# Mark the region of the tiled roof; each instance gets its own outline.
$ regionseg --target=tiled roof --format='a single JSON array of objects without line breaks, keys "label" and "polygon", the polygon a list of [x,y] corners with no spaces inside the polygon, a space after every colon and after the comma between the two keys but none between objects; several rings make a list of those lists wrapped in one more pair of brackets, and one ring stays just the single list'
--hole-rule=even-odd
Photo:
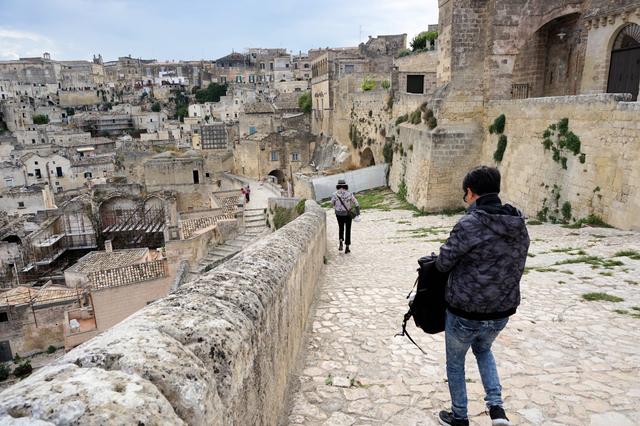
[{"label": "tiled roof", "polygon": [[20,286],[0,293],[0,306],[17,306],[32,303],[35,305],[40,305],[49,303],[78,300],[78,290],[64,287],[48,287],[41,289]]},{"label": "tiled roof", "polygon": [[139,249],[117,250],[112,252],[100,251],[91,252],[79,259],[77,263],[66,270],[67,272],[87,273],[100,271],[128,266],[138,262],[148,252],[148,248],[137,248]]},{"label": "tiled roof", "polygon": [[274,112],[274,108],[270,103],[264,102],[256,102],[249,104],[245,104],[244,109],[245,113],[249,114],[272,113]]},{"label": "tiled roof", "polygon": [[280,93],[274,101],[274,105],[276,109],[281,110],[299,110],[298,99],[301,94],[295,93]]}]

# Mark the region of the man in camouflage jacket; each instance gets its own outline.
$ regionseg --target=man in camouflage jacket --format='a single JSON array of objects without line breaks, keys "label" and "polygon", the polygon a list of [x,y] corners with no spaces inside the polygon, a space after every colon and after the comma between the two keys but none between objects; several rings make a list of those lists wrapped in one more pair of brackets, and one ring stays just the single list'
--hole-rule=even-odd
[{"label": "man in camouflage jacket", "polygon": [[498,195],[500,188],[500,172],[496,169],[483,166],[470,171],[463,181],[464,201],[471,204],[466,213],[454,227],[446,243],[441,247],[436,266],[442,272],[451,271],[445,293],[447,312],[445,331],[448,381],[452,402],[452,411],[441,411],[439,418],[442,425],[468,425],[467,401],[464,366],[467,350],[471,348],[477,360],[486,395],[485,400],[494,426],[511,425],[502,407],[501,387],[494,358],[491,349],[492,343],[507,323],[509,317],[515,313],[520,301],[520,282],[524,269],[530,241],[523,215],[515,208],[507,204],[503,205]]}]

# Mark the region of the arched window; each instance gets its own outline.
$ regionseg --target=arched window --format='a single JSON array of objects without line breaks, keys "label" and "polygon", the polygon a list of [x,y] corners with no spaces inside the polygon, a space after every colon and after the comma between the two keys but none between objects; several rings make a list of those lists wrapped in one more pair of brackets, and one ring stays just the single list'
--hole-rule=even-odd
[{"label": "arched window", "polygon": [[613,43],[610,66],[607,93],[631,93],[634,101],[638,100],[638,94],[640,87],[640,25],[634,24],[628,24],[621,29]]}]

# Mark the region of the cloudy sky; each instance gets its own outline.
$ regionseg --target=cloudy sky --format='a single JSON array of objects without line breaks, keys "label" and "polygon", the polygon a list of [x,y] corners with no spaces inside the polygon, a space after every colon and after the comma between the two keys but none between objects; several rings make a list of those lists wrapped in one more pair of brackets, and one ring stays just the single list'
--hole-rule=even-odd
[{"label": "cloudy sky", "polygon": [[232,50],[240,51],[248,47],[282,47],[296,52],[321,47],[355,46],[369,35],[406,33],[411,37],[437,21],[437,0],[238,0],[193,0],[189,1],[145,0],[0,0],[0,60],[14,59],[28,56],[39,56],[46,51],[51,53],[53,59],[91,59],[93,54],[101,53],[106,61],[125,55],[166,60],[177,59],[215,59]]}]

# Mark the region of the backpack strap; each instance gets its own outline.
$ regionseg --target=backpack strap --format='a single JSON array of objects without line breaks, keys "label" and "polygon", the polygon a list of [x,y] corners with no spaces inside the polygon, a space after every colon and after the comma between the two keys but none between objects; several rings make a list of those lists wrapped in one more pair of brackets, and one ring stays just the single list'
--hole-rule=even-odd
[{"label": "backpack strap", "polygon": [[406,336],[424,355],[428,355],[427,354],[412,338],[406,330],[406,325],[408,320],[412,317],[412,313],[410,309],[404,316],[404,318],[402,326],[402,332],[395,335],[393,336],[395,337],[402,336]]},{"label": "backpack strap", "polygon": [[344,202],[340,196],[336,194],[336,196],[348,213],[349,215],[351,212],[352,211],[348,208],[347,207]]}]

